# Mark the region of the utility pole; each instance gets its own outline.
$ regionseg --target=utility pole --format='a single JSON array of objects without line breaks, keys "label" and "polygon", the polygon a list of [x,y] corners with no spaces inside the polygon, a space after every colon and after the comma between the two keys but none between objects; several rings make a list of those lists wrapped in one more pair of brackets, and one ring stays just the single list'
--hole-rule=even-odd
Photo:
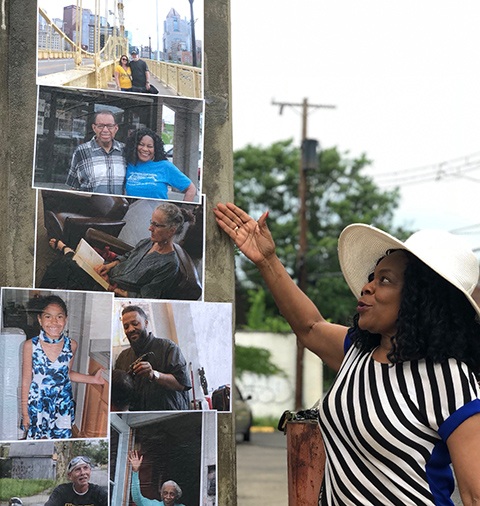
[{"label": "utility pole", "polygon": [[[298,287],[306,294],[307,281],[306,256],[308,245],[307,237],[308,223],[306,209],[307,188],[306,169],[308,168],[305,163],[305,145],[308,140],[307,135],[307,121],[310,110],[323,109],[334,109],[337,107],[332,105],[308,104],[308,98],[304,98],[302,103],[277,102],[272,100],[272,105],[279,105],[279,114],[282,114],[285,107],[301,107],[302,113],[301,146],[301,154],[299,166],[299,180],[298,193],[300,205],[299,206],[299,247],[297,256],[296,267],[298,279]],[[297,337],[296,375],[295,386],[295,410],[300,410],[303,406],[303,368],[304,346]]]}]

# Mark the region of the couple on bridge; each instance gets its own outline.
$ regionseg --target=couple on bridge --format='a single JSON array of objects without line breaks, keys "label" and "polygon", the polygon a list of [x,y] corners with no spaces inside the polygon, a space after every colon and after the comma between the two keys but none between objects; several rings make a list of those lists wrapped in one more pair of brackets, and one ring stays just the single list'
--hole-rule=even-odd
[{"label": "couple on bridge", "polygon": [[116,84],[118,90],[129,92],[136,92],[158,94],[158,90],[154,86],[150,84],[150,73],[146,62],[140,59],[136,50],[131,50],[131,58],[130,62],[127,55],[121,55],[119,63],[115,66],[114,76]]}]

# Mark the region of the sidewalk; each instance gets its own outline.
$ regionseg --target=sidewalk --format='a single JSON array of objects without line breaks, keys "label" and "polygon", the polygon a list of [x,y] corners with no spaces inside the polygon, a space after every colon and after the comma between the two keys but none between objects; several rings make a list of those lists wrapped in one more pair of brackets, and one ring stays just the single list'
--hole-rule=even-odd
[{"label": "sidewalk", "polygon": [[287,506],[288,502],[287,465],[286,436],[279,431],[269,432],[262,432],[252,431],[251,442],[237,443],[237,505],[242,506]]}]

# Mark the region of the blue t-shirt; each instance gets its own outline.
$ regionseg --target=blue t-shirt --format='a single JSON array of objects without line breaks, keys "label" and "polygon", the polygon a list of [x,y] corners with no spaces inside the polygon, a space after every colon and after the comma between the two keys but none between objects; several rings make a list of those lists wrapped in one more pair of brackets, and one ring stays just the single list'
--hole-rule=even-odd
[{"label": "blue t-shirt", "polygon": [[156,161],[140,162],[135,165],[129,164],[127,166],[125,191],[127,196],[132,196],[164,199],[168,199],[168,186],[171,186],[183,192],[188,188],[191,183],[190,179],[186,176],[173,164],[167,160]]}]

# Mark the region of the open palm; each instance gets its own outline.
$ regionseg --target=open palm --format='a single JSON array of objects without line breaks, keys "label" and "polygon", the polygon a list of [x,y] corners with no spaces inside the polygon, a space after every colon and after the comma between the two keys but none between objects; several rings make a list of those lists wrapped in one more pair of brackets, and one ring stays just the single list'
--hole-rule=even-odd
[{"label": "open palm", "polygon": [[231,203],[223,204],[219,203],[214,210],[217,223],[222,230],[226,232],[236,245],[250,260],[256,264],[260,263],[271,256],[275,253],[275,244],[266,223],[268,215],[268,211],[263,214],[257,222],[239,207]]}]

